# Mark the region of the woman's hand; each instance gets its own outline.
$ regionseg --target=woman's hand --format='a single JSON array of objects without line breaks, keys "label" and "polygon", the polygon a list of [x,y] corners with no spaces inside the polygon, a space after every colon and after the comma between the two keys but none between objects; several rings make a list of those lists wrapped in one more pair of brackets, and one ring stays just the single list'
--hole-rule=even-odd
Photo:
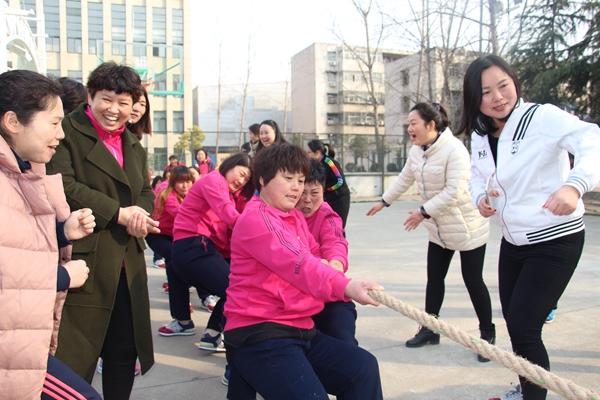
[{"label": "woman's hand", "polygon": [[490,197],[499,197],[499,195],[498,191],[494,190],[491,191],[491,192],[481,198],[478,204],[478,209],[482,217],[487,218],[495,214],[497,210],[493,208],[490,204],[488,204],[487,198]]},{"label": "woman's hand", "polygon": [[384,205],[383,203],[379,202],[376,204],[370,209],[369,210],[366,215],[368,216],[372,216],[374,215],[383,209]]},{"label": "woman's hand", "polygon": [[91,209],[87,208],[86,208],[72,212],[64,223],[64,232],[67,240],[78,240],[92,233],[95,226],[96,226],[95,219]]},{"label": "woman's hand", "polygon": [[559,216],[572,214],[576,210],[579,198],[580,198],[579,192],[573,186],[565,185],[550,195],[548,199],[542,207],[547,209],[555,215]]},{"label": "woman's hand", "polygon": [[420,223],[424,220],[424,216],[421,213],[419,209],[407,212],[411,215],[410,216],[404,223],[405,229],[406,231],[410,231],[416,229]]},{"label": "woman's hand", "polygon": [[140,213],[136,213],[129,219],[129,223],[127,225],[127,232],[132,236],[139,238],[145,237],[148,233],[152,233],[156,234],[161,232],[158,228],[159,222],[153,220],[147,216]]},{"label": "woman's hand", "polygon": [[347,285],[344,292],[345,296],[349,297],[358,302],[359,304],[364,305],[370,304],[371,305],[378,306],[380,303],[371,298],[368,294],[368,290],[377,290],[381,291],[384,289],[380,285],[375,282],[362,280],[358,279],[352,279]]},{"label": "woman's hand", "polygon": [[70,279],[70,283],[69,288],[77,288],[82,287],[89,275],[90,269],[86,266],[86,262],[83,260],[71,260],[64,265],[64,267],[67,271],[69,275]]},{"label": "woman's hand", "polygon": [[327,263],[334,269],[340,271],[343,273],[344,273],[344,266],[342,262],[334,259],[335,260],[331,260]]},{"label": "woman's hand", "polygon": [[140,213],[148,218],[150,214],[142,208],[138,206],[128,206],[130,207],[119,208],[118,224],[125,226],[128,226],[131,218],[136,214]]}]

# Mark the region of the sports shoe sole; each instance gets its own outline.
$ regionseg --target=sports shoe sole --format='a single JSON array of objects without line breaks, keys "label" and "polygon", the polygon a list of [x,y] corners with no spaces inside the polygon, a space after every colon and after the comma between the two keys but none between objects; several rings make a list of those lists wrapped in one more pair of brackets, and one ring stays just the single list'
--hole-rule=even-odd
[{"label": "sports shoe sole", "polygon": [[165,333],[158,331],[159,335],[168,337],[173,336],[190,336],[195,334],[197,332],[185,332],[169,333]]},{"label": "sports shoe sole", "polygon": [[198,349],[207,351],[220,352],[225,352],[226,350],[225,348],[219,347],[214,347],[212,344],[208,345],[203,345],[201,342],[198,347]]}]

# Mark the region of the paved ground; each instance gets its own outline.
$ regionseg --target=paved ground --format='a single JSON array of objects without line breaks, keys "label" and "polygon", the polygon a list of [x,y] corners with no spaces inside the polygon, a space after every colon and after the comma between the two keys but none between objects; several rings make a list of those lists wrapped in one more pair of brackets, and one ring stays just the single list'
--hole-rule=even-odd
[{"label": "paved ground", "polygon": [[[484,364],[478,362],[473,352],[443,337],[440,345],[413,349],[406,348],[404,342],[415,334],[418,326],[415,322],[384,306],[378,308],[358,306],[357,337],[361,346],[373,353],[379,361],[385,399],[419,400],[444,399],[474,399],[483,400],[502,395],[517,378],[516,374],[492,362]],[[365,213],[373,203],[352,203],[346,234],[350,243],[350,276],[378,281],[391,296],[420,308],[424,306],[425,276],[425,256],[428,236],[423,226],[407,234],[401,224],[418,204],[413,198],[396,203],[374,217],[366,217]],[[600,257],[600,216],[586,216],[587,241],[581,262],[560,303],[555,322],[544,327],[544,340],[550,354],[553,372],[599,394],[600,390],[600,269],[597,264]],[[220,383],[225,364],[225,355],[198,350],[196,346],[209,315],[200,309],[197,296],[191,296],[197,311],[191,314],[200,333],[189,337],[160,337],[157,332],[158,327],[169,322],[168,299],[161,287],[165,277],[164,271],[148,267],[156,363],[148,374],[136,378],[132,399],[226,399],[226,387]],[[477,320],[461,277],[459,259],[455,257],[446,281],[446,295],[440,318],[473,334],[477,334]],[[501,316],[496,275],[496,265],[501,231],[493,224],[486,257],[485,278],[491,293],[499,347],[511,349],[504,322]],[[93,385],[99,389],[101,385],[101,376],[97,374]],[[547,399],[560,399],[558,395],[551,393]]]}]

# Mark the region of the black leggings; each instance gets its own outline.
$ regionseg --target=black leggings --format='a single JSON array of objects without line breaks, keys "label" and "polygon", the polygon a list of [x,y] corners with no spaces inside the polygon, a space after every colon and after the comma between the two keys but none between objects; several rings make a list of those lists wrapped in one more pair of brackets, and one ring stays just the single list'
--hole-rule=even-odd
[{"label": "black leggings", "polygon": [[[540,243],[520,246],[513,245],[502,238],[499,261],[499,289],[502,309],[514,352],[547,370],[551,369],[549,358],[541,337],[544,321],[563,293],[576,268],[582,252],[585,235],[584,230],[577,233]],[[541,400],[546,399],[547,390],[527,381],[520,376],[524,400]]]},{"label": "black leggings", "polygon": [[[489,292],[482,276],[486,245],[484,245],[475,249],[467,251],[460,251],[462,276],[470,297],[479,321],[479,329],[488,332],[492,333],[494,329],[492,322],[492,310]],[[445,249],[435,243],[429,242],[427,257],[427,265],[426,310],[429,314],[439,315],[440,310],[443,302],[445,291],[445,285],[444,281],[448,271],[455,250]]]},{"label": "black leggings", "polygon": [[129,399],[134,381],[134,373],[137,354],[135,343],[132,310],[130,296],[124,267],[122,268],[113,309],[101,353],[103,361],[102,379],[103,395],[105,400],[116,400]]}]

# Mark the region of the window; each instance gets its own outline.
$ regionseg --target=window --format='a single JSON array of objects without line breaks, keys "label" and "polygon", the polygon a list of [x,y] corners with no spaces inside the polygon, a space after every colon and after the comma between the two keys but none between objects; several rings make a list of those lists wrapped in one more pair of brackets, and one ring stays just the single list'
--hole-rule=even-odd
[{"label": "window", "polygon": [[133,6],[133,41],[140,43],[146,43],[146,7],[142,6]]},{"label": "window", "polygon": [[153,47],[153,56],[158,57],[162,57],[162,58],[166,57],[166,48],[164,47]]},{"label": "window", "polygon": [[77,1],[67,0],[66,3],[67,35],[67,52],[72,53],[81,53],[82,39],[82,30],[81,7],[81,2]]},{"label": "window", "polygon": [[160,75],[156,75],[154,79],[155,80],[154,89],[154,90],[159,91],[167,91],[167,82],[166,77],[167,79],[166,73],[164,73]]},{"label": "window", "polygon": [[83,76],[82,75],[82,71],[80,70],[68,70],[67,73],[67,77],[81,83],[83,83],[82,80]]},{"label": "window", "polygon": [[327,54],[327,61],[335,61],[337,60],[336,53],[335,51],[328,51]]},{"label": "window", "polygon": [[61,73],[60,70],[57,70],[47,69],[46,73],[48,77],[49,76],[53,76],[57,78],[61,77]]},{"label": "window", "polygon": [[[36,4],[36,0],[21,0],[22,5],[22,9],[27,11],[32,10],[37,14]],[[34,35],[37,33],[37,22],[34,20],[28,20],[29,25],[31,30]]]},{"label": "window", "polygon": [[153,28],[152,35],[153,43],[158,44],[166,44],[166,12],[165,8],[153,7]]},{"label": "window", "polygon": [[159,134],[166,134],[166,111],[154,111],[153,132]]},{"label": "window", "polygon": [[45,17],[45,29],[48,36],[46,40],[46,52],[60,52],[60,44],[59,7],[58,0],[48,0],[43,2],[43,9]]},{"label": "window", "polygon": [[[179,8],[174,8],[173,10],[172,25],[171,36],[174,45],[183,45],[183,10],[177,9]],[[173,47],[173,58],[180,58],[182,52],[180,47]]]},{"label": "window", "polygon": [[134,43],[133,48],[133,52],[134,56],[141,57],[146,57],[147,55],[147,46],[145,45],[135,45]]},{"label": "window", "polygon": [[337,104],[338,102],[338,94],[336,93],[328,93],[327,96],[328,104]]},{"label": "window", "polygon": [[[126,32],[125,5],[117,4],[111,4],[111,11],[112,33],[112,41],[120,41],[125,42],[126,38]],[[112,49],[112,55],[125,55],[126,49],[126,45],[114,44],[113,42]]]},{"label": "window", "polygon": [[173,74],[173,77],[172,82],[173,86],[172,90],[175,91],[179,92],[181,88],[181,76],[178,74]]},{"label": "window", "polygon": [[154,169],[159,171],[163,169],[168,163],[167,148],[154,148],[154,154],[155,160]]},{"label": "window", "polygon": [[409,85],[410,81],[410,77],[409,70],[403,70],[402,72],[401,70],[402,80],[402,84],[406,86],[407,85]]},{"label": "window", "polygon": [[88,54],[97,54],[102,55],[103,51],[102,46],[99,48],[97,48],[97,40],[103,40],[103,24],[102,7],[102,3],[88,2],[88,19],[87,23],[88,27]]},{"label": "window", "polygon": [[176,133],[184,133],[184,115],[183,111],[173,111],[173,131]]},{"label": "window", "polygon": [[338,125],[339,123],[339,115],[337,114],[332,114],[328,113],[327,116],[327,125]]}]

